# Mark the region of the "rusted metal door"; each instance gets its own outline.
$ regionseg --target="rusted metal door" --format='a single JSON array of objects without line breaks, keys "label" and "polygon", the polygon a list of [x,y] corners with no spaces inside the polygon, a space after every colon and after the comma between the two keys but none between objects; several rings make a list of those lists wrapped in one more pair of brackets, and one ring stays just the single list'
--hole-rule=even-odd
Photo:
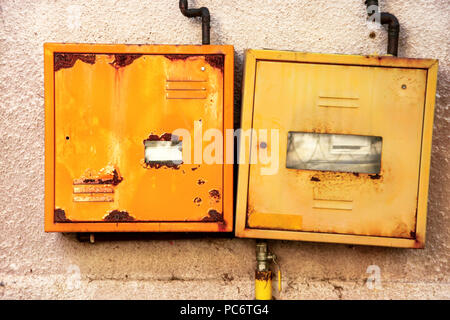
[{"label": "rusted metal door", "polygon": [[[270,62],[262,61],[257,64],[253,126],[256,131],[269,127],[280,131],[279,159],[280,167],[278,173],[273,175],[260,175],[260,164],[251,165],[248,203],[250,210],[248,220],[249,228],[270,227],[274,218],[281,229],[380,236],[410,237],[415,228],[422,120],[426,77],[426,70],[397,68],[393,70],[383,68]],[[289,132],[294,133],[316,133],[318,139],[312,142],[314,149],[323,148],[319,152],[328,152],[328,147],[323,145],[320,133],[382,137],[382,169],[371,174],[355,172],[341,172],[338,165],[335,171],[302,170],[286,166]],[[277,212],[291,214],[300,213],[296,223],[283,223],[283,215],[269,216],[265,214]],[[403,94],[402,83],[407,85],[408,94]],[[268,140],[267,147],[270,153],[272,143]]]},{"label": "rusted metal door", "polygon": [[[257,159],[262,149],[269,154],[278,153],[278,170],[272,174],[260,174],[268,165],[260,161],[253,161],[240,177],[238,195],[238,234],[260,237],[387,245],[416,246],[417,232],[420,178],[424,179],[428,172],[421,171],[421,161],[429,161],[429,156],[423,154],[424,143],[429,147],[431,140],[423,142],[424,126],[429,130],[432,126],[432,117],[427,117],[428,122],[424,124],[424,106],[431,103],[426,100],[429,71],[420,64],[434,65],[436,61],[352,56],[314,55],[264,51],[251,51],[251,73],[244,78],[254,77],[254,82],[247,87],[250,93],[244,92],[244,118],[243,129],[248,125],[254,130],[252,142],[256,147],[251,149],[250,159]],[[276,130],[280,138],[275,140],[259,135],[260,130]],[[245,221],[241,215],[245,201]],[[410,243],[401,241],[410,238]]]},{"label": "rusted metal door", "polygon": [[[209,129],[224,131],[224,123],[230,125],[230,101],[225,96],[233,84],[225,85],[225,58],[228,70],[230,48],[216,48],[206,53],[177,48],[173,53],[159,54],[146,45],[147,50],[140,49],[142,53],[100,53],[54,52],[54,204],[55,208],[54,223],[76,229],[110,231],[123,229],[129,231],[225,231],[231,227],[229,213],[224,219],[224,188],[225,166],[221,163],[206,164],[199,162],[194,163],[194,140],[188,141],[187,137],[179,137],[180,144],[172,133],[179,128],[186,131],[193,140],[197,129],[201,133]],[[164,161],[154,161],[150,157],[158,152],[146,152],[152,147],[171,152]],[[170,157],[186,151],[191,153],[192,163],[172,161]],[[170,52],[170,46],[162,50],[160,46],[157,51]],[[99,228],[87,223],[101,223]],[[112,222],[122,223],[126,227],[120,227]],[[202,154],[206,144],[199,147]]]}]

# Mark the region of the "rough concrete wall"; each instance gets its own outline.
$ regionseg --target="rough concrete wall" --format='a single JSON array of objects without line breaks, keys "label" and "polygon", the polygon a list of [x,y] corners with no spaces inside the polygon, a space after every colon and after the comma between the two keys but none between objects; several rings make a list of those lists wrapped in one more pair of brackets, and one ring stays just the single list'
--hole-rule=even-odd
[{"label": "rough concrete wall", "polygon": [[[138,298],[152,299],[203,298],[253,298],[254,241],[238,239],[212,239],[103,242],[90,245],[61,234],[45,234],[43,230],[44,200],[44,127],[43,42],[131,43],[175,43],[198,44],[201,38],[200,23],[181,16],[177,0],[77,1],[23,1],[1,0],[0,5],[0,198],[0,298]],[[270,241],[271,248],[277,253],[284,272],[284,291],[277,297],[283,299],[450,298],[449,257],[450,198],[449,135],[450,62],[448,57],[449,21],[448,1],[422,0],[415,1],[380,1],[383,10],[394,13],[401,22],[400,56],[411,57],[436,58],[440,60],[439,81],[434,133],[426,250],[412,250],[280,241]],[[383,29],[367,25],[363,0],[329,1],[325,0],[229,1],[198,0],[189,2],[194,6],[208,6],[212,14],[212,43],[236,45],[236,108],[240,103],[239,94],[244,48],[274,48],[314,52],[360,54],[385,53],[386,33]],[[380,267],[382,288],[373,291],[366,287],[367,268],[372,264]],[[80,25],[72,17],[81,10]],[[368,37],[373,28],[375,39]]]}]

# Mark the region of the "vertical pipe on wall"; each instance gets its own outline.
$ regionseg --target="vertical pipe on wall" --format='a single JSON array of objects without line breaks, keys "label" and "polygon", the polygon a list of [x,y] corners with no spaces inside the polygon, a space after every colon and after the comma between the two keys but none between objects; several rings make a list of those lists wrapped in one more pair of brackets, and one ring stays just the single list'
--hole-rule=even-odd
[{"label": "vertical pipe on wall", "polygon": [[367,9],[368,17],[376,20],[375,21],[381,24],[388,24],[388,44],[387,53],[397,57],[398,53],[398,47],[400,27],[398,20],[395,16],[389,13],[385,12],[379,12],[378,0],[366,0],[365,2]]}]

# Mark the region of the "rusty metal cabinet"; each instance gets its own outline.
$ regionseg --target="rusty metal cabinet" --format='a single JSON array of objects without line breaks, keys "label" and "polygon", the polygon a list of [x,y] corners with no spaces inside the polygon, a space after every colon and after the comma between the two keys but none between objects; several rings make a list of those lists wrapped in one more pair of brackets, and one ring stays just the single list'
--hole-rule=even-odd
[{"label": "rusty metal cabinet", "polygon": [[[387,56],[363,56],[315,54],[262,50],[249,50],[246,54],[245,80],[242,113],[242,131],[253,130],[250,140],[241,139],[242,161],[239,170],[236,235],[240,237],[283,239],[422,248],[425,240],[426,209],[437,70],[437,60],[396,58]],[[262,150],[271,156],[272,163],[257,160]],[[276,132],[273,136],[269,133],[261,134],[265,130]]]},{"label": "rusty metal cabinet", "polygon": [[175,141],[172,131],[182,129],[193,136],[197,122],[203,131],[213,128],[222,132],[233,127],[233,46],[189,46],[54,44],[45,44],[46,172],[45,231],[85,232],[116,231],[196,231],[213,232],[231,231],[233,224],[232,164],[216,163],[212,164],[176,162],[181,152],[194,153],[192,145],[185,138]]}]

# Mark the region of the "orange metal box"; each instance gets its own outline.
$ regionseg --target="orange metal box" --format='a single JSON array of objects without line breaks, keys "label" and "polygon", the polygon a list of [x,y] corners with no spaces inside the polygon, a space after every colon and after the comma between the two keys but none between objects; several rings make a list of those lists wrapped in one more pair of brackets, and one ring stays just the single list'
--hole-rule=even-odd
[{"label": "orange metal box", "polygon": [[[233,166],[220,161],[205,164],[195,156],[195,149],[202,154],[207,151],[208,143],[202,143],[203,133],[209,129],[221,132],[233,128],[233,66],[234,52],[232,46],[202,45],[130,45],[62,44],[46,43],[44,47],[45,73],[45,230],[63,232],[111,232],[116,231],[141,232],[230,232],[233,226]],[[219,155],[225,154],[220,148],[214,151]],[[176,135],[177,130],[186,134]],[[195,161],[186,161],[192,156]]]},{"label": "orange metal box", "polygon": [[237,203],[236,232],[238,237],[284,239],[400,247],[422,248],[425,241],[427,199],[433,119],[438,64],[436,60],[395,58],[390,56],[361,56],[301,53],[263,50],[249,50],[246,54],[242,116],[242,134]]}]

